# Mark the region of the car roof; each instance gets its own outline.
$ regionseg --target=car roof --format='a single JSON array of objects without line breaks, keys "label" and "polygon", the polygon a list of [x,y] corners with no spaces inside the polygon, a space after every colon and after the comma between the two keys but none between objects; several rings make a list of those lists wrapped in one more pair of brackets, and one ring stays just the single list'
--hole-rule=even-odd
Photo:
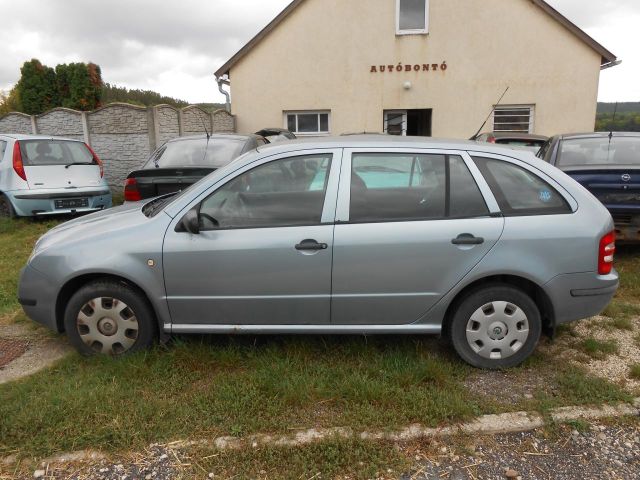
[{"label": "car roof", "polygon": [[587,132],[583,133],[577,133],[565,134],[559,135],[560,139],[564,140],[569,139],[592,138],[604,138],[613,135],[613,137],[633,137],[640,138],[640,132]]},{"label": "car roof", "polygon": [[506,149],[502,146],[498,146],[488,143],[481,143],[469,140],[449,139],[443,139],[428,137],[408,137],[389,135],[372,135],[352,135],[351,136],[302,138],[285,142],[260,146],[256,149],[261,153],[270,153],[275,154],[308,149],[339,148],[415,148],[470,151],[477,152],[482,152],[519,157],[526,156],[532,156],[531,152],[525,150],[519,151]]},{"label": "car roof", "polygon": [[[214,133],[209,137],[212,139],[225,140],[223,139],[236,140],[241,140],[246,141],[250,139],[255,139],[262,138],[261,136],[253,134],[224,134]],[[202,139],[206,140],[207,136],[206,134],[200,134],[198,135],[184,136],[171,139],[166,143],[178,142],[187,140]]]},{"label": "car roof", "polygon": [[549,137],[542,135],[524,133],[512,132],[486,132],[479,135],[490,135],[498,139],[518,139],[535,140],[539,140],[546,141]]},{"label": "car roof", "polygon": [[0,133],[0,136],[14,139],[19,141],[22,140],[58,140],[71,141],[82,142],[82,140],[71,138],[59,136],[46,135],[38,134],[39,135],[26,134]]}]

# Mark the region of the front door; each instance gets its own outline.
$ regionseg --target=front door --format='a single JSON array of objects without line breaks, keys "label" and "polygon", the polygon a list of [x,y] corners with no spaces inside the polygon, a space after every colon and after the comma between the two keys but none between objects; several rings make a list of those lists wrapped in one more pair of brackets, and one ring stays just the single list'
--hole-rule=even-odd
[{"label": "front door", "polygon": [[490,212],[497,210],[494,198],[490,209],[461,154],[440,153],[355,151],[346,155],[343,165],[334,243],[332,323],[344,325],[372,324],[379,325],[393,325],[410,324],[422,319],[427,312],[477,264],[496,243],[503,229],[503,219],[491,216]]},{"label": "front door", "polygon": [[320,325],[330,323],[330,304],[331,272],[335,203],[340,155],[340,150],[318,152],[275,159],[247,169],[211,194],[198,205],[201,230],[199,234],[168,230],[163,251],[166,291],[173,324],[194,325],[283,325],[299,324]]}]

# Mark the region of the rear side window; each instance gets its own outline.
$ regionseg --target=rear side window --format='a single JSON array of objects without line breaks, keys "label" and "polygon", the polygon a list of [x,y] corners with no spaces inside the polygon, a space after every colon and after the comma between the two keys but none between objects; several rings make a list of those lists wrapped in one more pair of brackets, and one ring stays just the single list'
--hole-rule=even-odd
[{"label": "rear side window", "polygon": [[424,220],[483,216],[489,213],[479,189],[461,157],[449,155],[401,154],[380,153],[353,154],[352,160],[350,221],[356,223]]},{"label": "rear side window", "polygon": [[527,170],[511,163],[499,160],[481,157],[472,157],[492,190],[503,214],[509,216],[564,214],[572,213],[571,208],[559,192],[542,179]]},{"label": "rear side window", "polygon": [[93,156],[85,144],[80,142],[60,140],[20,140],[20,145],[24,166],[70,165],[68,164],[95,164]]}]

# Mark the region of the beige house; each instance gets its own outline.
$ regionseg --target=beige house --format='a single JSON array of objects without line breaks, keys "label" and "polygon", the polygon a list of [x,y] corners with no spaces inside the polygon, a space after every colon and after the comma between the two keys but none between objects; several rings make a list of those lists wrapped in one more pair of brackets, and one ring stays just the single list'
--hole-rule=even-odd
[{"label": "beige house", "polygon": [[[495,110],[484,130],[520,131],[548,135],[594,129],[600,70],[616,64],[615,56],[542,0],[296,0],[215,73],[229,82],[232,96],[232,113],[236,115],[238,132],[252,132],[264,127],[285,127],[300,135],[317,135],[384,131],[397,134],[468,138],[475,133],[495,106]],[[495,104],[508,86],[500,105]]]}]

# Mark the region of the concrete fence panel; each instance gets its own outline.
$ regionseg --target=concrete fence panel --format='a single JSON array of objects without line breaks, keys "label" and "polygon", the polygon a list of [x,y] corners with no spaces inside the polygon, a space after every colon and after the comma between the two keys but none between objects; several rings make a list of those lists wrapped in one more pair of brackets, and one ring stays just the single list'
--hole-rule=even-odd
[{"label": "concrete fence panel", "polygon": [[32,134],[33,133],[32,117],[23,113],[13,112],[6,115],[0,119],[0,132],[10,134]]},{"label": "concrete fence panel", "polygon": [[57,108],[35,117],[36,130],[38,134],[57,136],[62,136],[85,141],[83,123],[83,115],[81,112],[65,108]]}]

